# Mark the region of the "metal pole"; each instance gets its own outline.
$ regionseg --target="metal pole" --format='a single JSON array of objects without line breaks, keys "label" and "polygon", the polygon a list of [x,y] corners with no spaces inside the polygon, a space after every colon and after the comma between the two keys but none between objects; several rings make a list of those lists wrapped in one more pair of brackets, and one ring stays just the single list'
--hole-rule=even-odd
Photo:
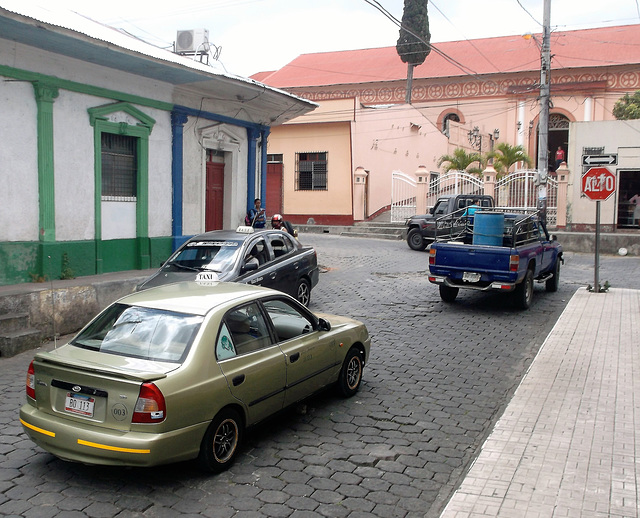
[{"label": "metal pole", "polygon": [[538,146],[538,176],[539,180],[538,191],[538,208],[541,213],[540,215],[546,225],[546,218],[547,200],[546,187],[548,172],[548,142],[549,120],[550,88],[550,71],[551,67],[550,46],[550,10],[551,0],[544,0],[543,25],[541,56],[540,99],[539,131]]},{"label": "metal pole", "polygon": [[599,264],[600,242],[600,203],[599,199],[596,203],[596,223],[595,246],[595,254],[594,277],[594,290],[597,294],[600,292],[599,273]]}]

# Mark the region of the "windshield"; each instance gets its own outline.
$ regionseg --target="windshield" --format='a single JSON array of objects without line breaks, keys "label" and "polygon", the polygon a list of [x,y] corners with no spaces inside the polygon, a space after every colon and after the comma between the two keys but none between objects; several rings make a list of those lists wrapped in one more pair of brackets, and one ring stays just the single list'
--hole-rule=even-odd
[{"label": "windshield", "polygon": [[72,346],[118,355],[156,361],[177,362],[183,361],[196,334],[203,320],[201,316],[173,312],[149,308],[114,304],[101,314],[70,343]]},{"label": "windshield", "polygon": [[190,242],[167,262],[166,266],[194,270],[199,271],[203,270],[224,273],[232,270],[241,247],[241,241],[233,240],[226,240],[224,241],[198,241]]}]

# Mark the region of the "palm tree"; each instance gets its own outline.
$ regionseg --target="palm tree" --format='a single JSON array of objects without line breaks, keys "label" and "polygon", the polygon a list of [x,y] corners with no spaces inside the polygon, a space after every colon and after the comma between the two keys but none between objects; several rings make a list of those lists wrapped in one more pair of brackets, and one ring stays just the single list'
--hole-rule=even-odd
[{"label": "palm tree", "polygon": [[453,155],[442,155],[438,161],[438,167],[445,163],[447,163],[444,169],[445,173],[452,170],[467,171],[471,173],[475,173],[483,171],[480,167],[470,168],[470,165],[477,161],[482,166],[483,157],[478,153],[473,152],[467,153],[463,148],[456,148],[453,153]]},{"label": "palm tree", "polygon": [[512,146],[506,142],[502,142],[496,146],[496,150],[488,155],[494,159],[494,167],[500,172],[505,171],[508,175],[510,167],[519,162],[523,162],[529,167],[533,162],[531,158],[526,153],[522,145]]}]

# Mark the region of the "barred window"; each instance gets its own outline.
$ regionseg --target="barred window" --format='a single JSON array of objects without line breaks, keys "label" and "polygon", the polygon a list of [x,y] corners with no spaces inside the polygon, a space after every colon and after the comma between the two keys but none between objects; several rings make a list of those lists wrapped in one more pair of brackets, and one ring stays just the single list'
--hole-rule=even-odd
[{"label": "barred window", "polygon": [[296,190],[327,190],[327,152],[314,152],[312,153],[296,153]]},{"label": "barred window", "polygon": [[123,200],[135,199],[137,195],[137,169],[138,165],[137,154],[137,137],[107,133],[103,132],[101,140],[102,180],[102,197],[110,199]]}]

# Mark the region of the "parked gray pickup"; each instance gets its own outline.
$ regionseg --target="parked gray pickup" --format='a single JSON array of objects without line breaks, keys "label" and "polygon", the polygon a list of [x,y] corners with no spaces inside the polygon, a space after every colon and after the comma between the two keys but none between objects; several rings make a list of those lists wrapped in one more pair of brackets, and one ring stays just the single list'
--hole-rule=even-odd
[{"label": "parked gray pickup", "polygon": [[486,209],[494,207],[493,197],[486,195],[479,195],[459,194],[457,195],[446,195],[440,196],[433,207],[429,210],[429,214],[412,216],[406,220],[407,242],[410,248],[419,251],[423,250],[438,237],[447,236],[456,231],[456,227],[452,229],[451,224],[455,224],[455,220],[447,219],[437,223],[437,219],[449,214],[456,213],[461,214],[466,207],[473,205]]}]

